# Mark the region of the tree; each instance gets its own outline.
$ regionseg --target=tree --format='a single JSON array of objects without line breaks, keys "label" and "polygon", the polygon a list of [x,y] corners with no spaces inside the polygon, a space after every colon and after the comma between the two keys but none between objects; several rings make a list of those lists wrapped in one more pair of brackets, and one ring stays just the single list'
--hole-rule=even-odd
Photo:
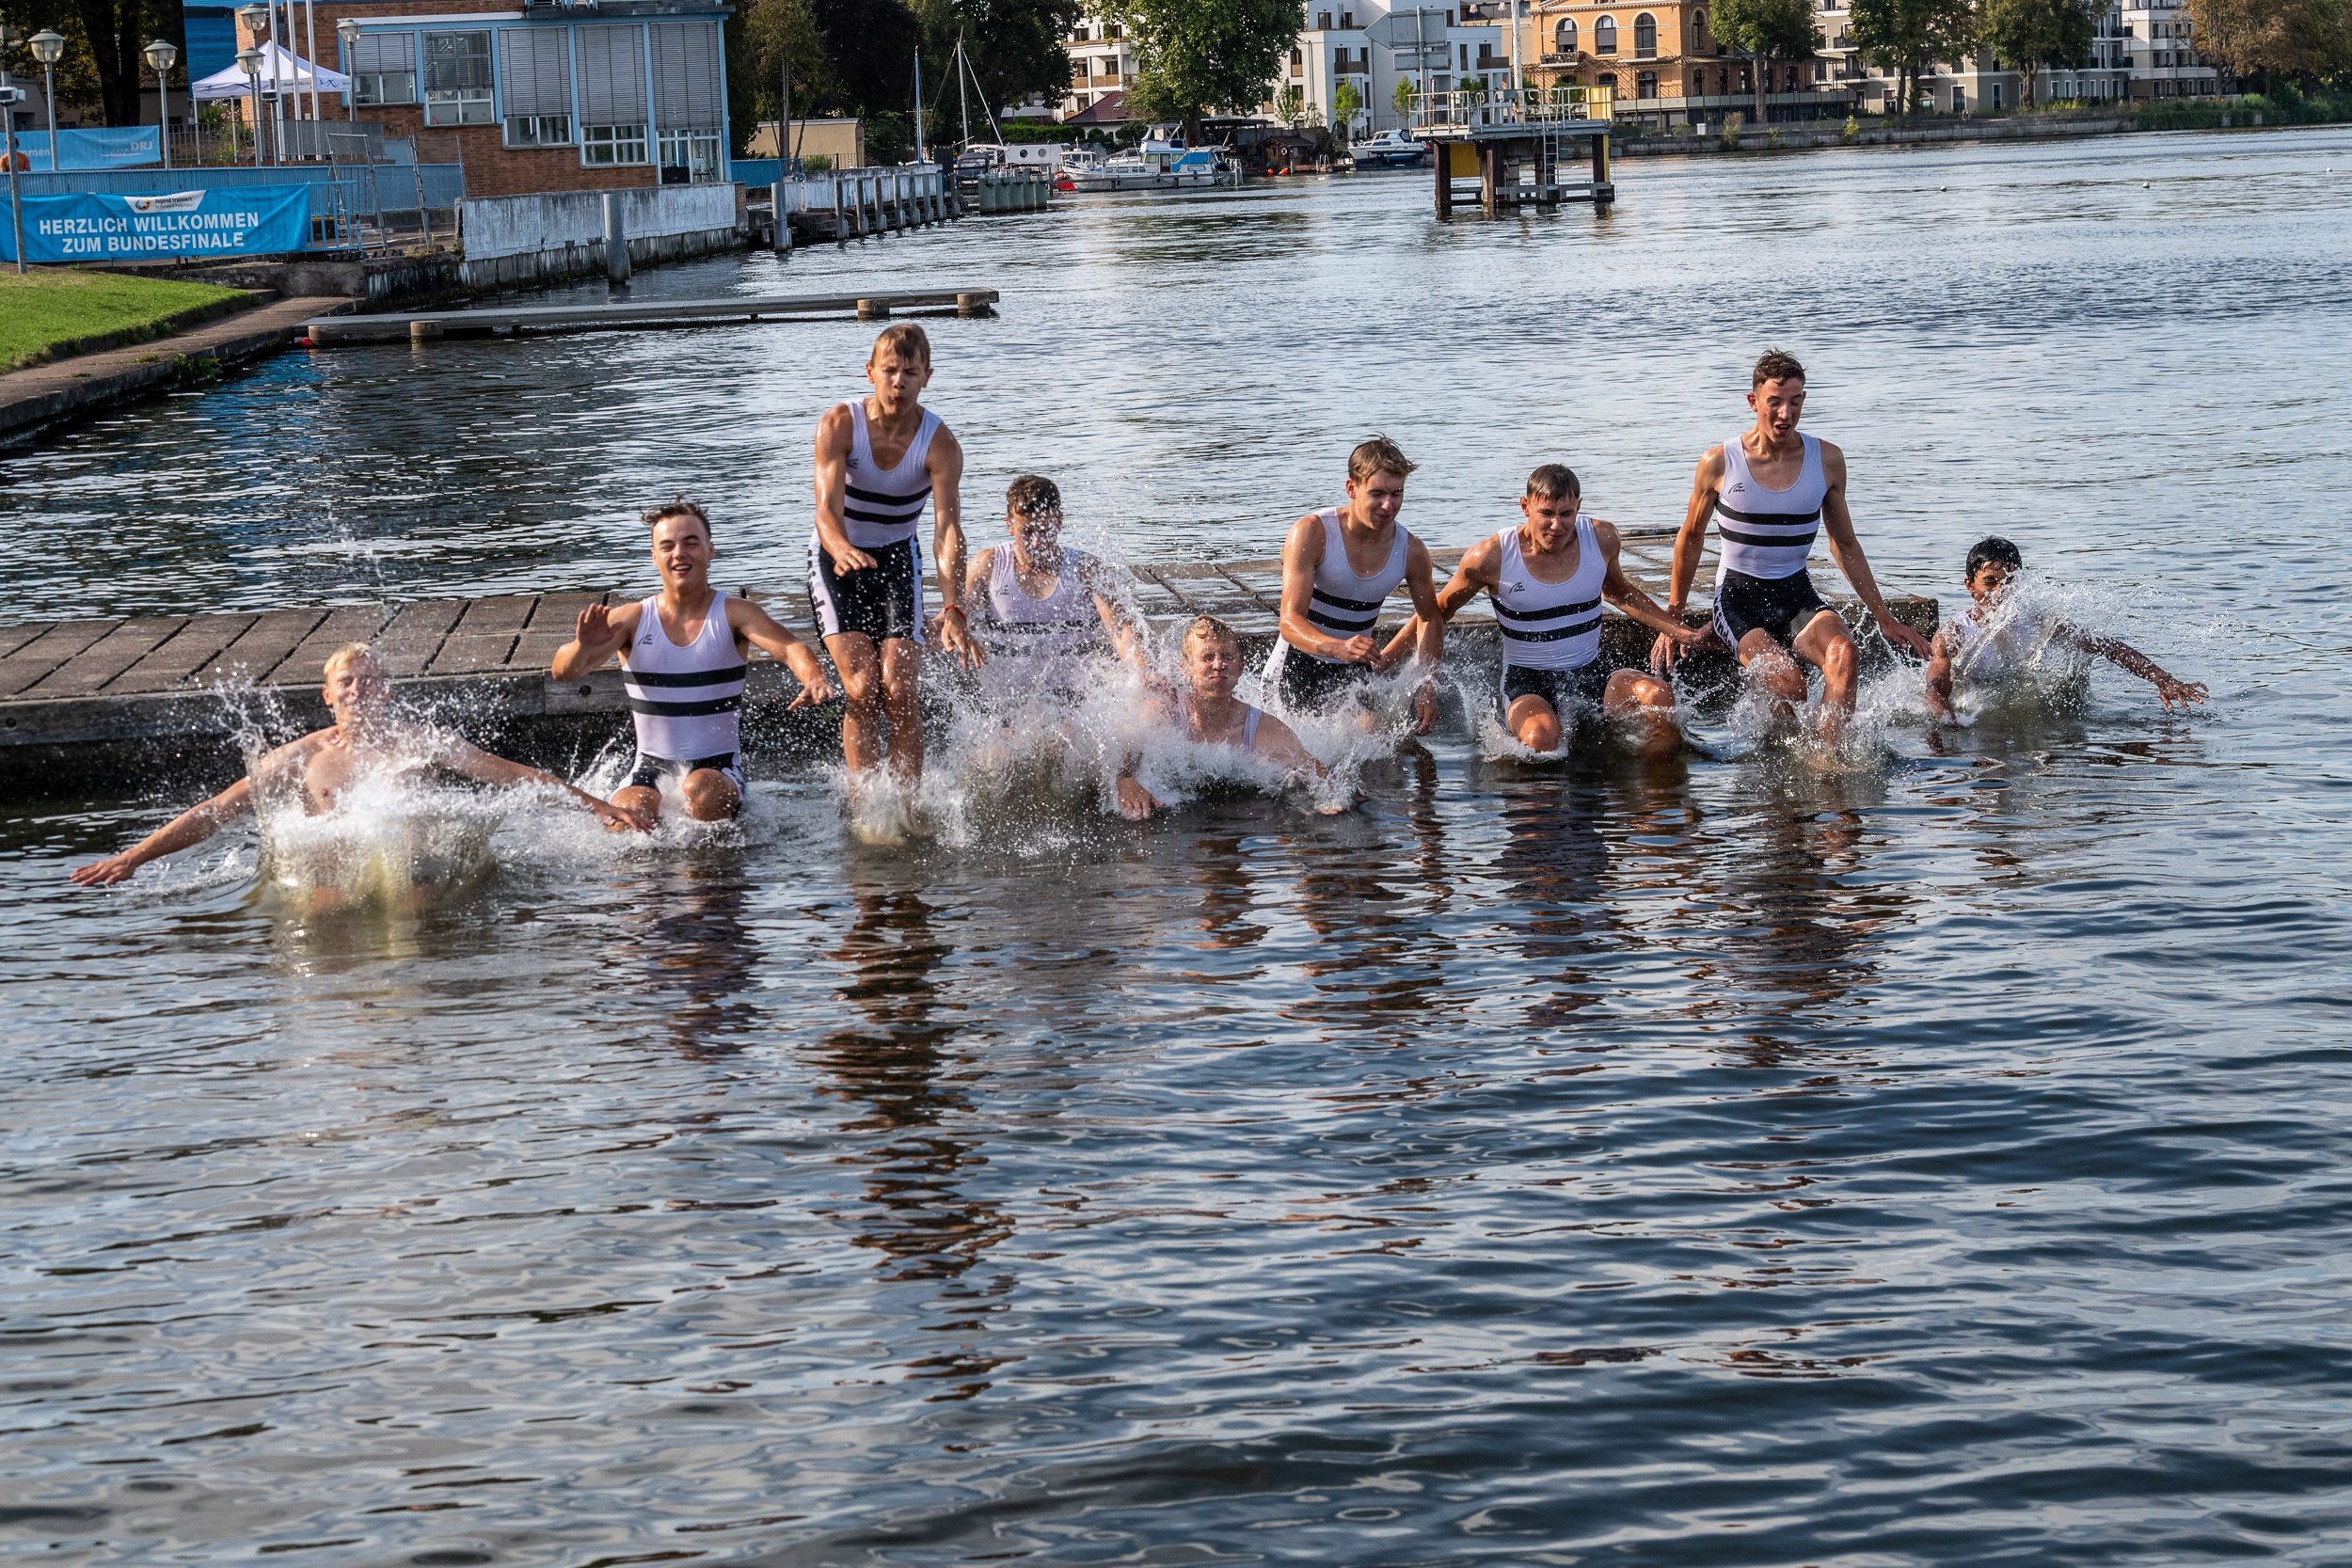
[{"label": "tree", "polygon": [[2326,79],[2352,72],[2352,0],[2187,0],[2194,46],[2201,55],[2243,76],[2277,74],[2300,79]]},{"label": "tree", "polygon": [[[97,102],[107,126],[137,125],[143,119],[143,93],[152,74],[142,55],[149,41],[160,38],[174,43],[185,62],[184,26],[180,6],[167,0],[3,0],[0,14],[23,38],[50,27],[68,40],[56,72],[59,99],[79,103]],[[19,79],[42,80],[41,71],[21,40],[7,65]],[[185,82],[184,69],[175,68],[174,80]]]},{"label": "tree", "polygon": [[1772,59],[1810,60],[1823,43],[1814,21],[1811,0],[1717,0],[1708,21],[1713,36],[1751,62],[1751,83],[1755,91],[1757,122],[1766,121],[1766,63]]},{"label": "tree", "polygon": [[1276,119],[1295,131],[1305,120],[1305,103],[1303,88],[1295,84],[1283,86],[1277,93],[1274,100]]},{"label": "tree", "polygon": [[1899,114],[1911,113],[1922,71],[1938,61],[1962,59],[1973,45],[1975,18],[1970,0],[1852,0],[1849,25],[1857,50],[1868,63],[1897,72]]},{"label": "tree", "polygon": [[1409,125],[1414,108],[1418,90],[1415,83],[1410,76],[1399,78],[1392,99],[1393,105],[1403,120]]},{"label": "tree", "polygon": [[2087,0],[1981,0],[1978,20],[1979,37],[2003,67],[2020,71],[2024,84],[2023,101],[2028,104],[2038,102],[2036,73],[2053,65],[2077,70],[2090,63],[2096,19]]},{"label": "tree", "polygon": [[1343,141],[1346,140],[1357,116],[1363,110],[1364,103],[1362,92],[1352,80],[1343,80],[1335,89],[1332,111],[1333,124]]},{"label": "tree", "polygon": [[[1070,88],[1072,60],[1060,43],[1086,13],[1079,0],[951,0],[943,8],[934,7],[926,20],[940,55],[942,71],[952,69],[948,62],[957,34],[961,34],[978,87],[997,112],[1038,96],[1057,103]],[[940,20],[952,20],[953,31],[943,29]],[[946,19],[934,20],[943,8]]]},{"label": "tree", "polygon": [[[746,148],[752,128],[760,119],[784,119],[784,78],[788,66],[791,82],[790,119],[804,119],[821,111],[818,106],[832,100],[832,88],[824,40],[809,0],[754,0],[728,19],[729,115],[739,122],[729,128],[733,146]],[[780,147],[780,156],[792,156],[793,148]]]},{"label": "tree", "polygon": [[1105,16],[1121,22],[1135,40],[1138,72],[1128,100],[1130,109],[1150,119],[1182,119],[1188,144],[1197,138],[1200,115],[1224,106],[1253,106],[1263,102],[1305,24],[1304,0],[1114,0]]}]

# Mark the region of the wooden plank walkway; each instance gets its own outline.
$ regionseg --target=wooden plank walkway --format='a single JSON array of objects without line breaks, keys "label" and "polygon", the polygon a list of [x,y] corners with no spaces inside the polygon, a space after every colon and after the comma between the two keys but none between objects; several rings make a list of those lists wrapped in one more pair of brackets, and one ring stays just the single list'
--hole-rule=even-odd
[{"label": "wooden plank walkway", "polygon": [[457,310],[323,316],[302,324],[313,346],[452,337],[536,334],[701,324],[853,315],[867,319],[905,312],[987,314],[1001,297],[995,289],[971,288],[960,290],[839,295],[792,295],[736,296],[709,299],[648,299],[589,305],[551,306],[487,305]]},{"label": "wooden plank walkway", "polygon": [[[0,771],[31,766],[36,753],[94,743],[220,735],[230,726],[229,689],[272,691],[293,719],[320,719],[316,694],[326,656],[349,641],[371,642],[402,687],[462,699],[466,713],[484,721],[626,713],[616,664],[578,682],[556,683],[546,673],[554,651],[571,636],[577,613],[588,604],[624,602],[647,591],[650,583],[626,592],[510,595],[206,615],[0,626]],[[1279,562],[1258,559],[1199,562],[1136,562],[1136,606],[1156,624],[1209,612],[1230,622],[1258,652],[1275,630],[1279,589]],[[1629,576],[1661,599],[1671,558],[1673,530],[1628,531],[1622,561]],[[1604,626],[1604,654],[1621,662],[1636,661],[1651,634],[1612,610]],[[816,641],[803,590],[752,592],[805,639]],[[750,689],[756,699],[794,689],[782,667],[755,651]],[[1490,613],[1483,597],[1463,610],[1454,628],[1466,645],[1481,645],[1491,636]],[[1931,632],[1939,622],[1935,599],[1890,594],[1890,602],[1906,623]],[[1441,580],[1464,552],[1452,546],[1431,550]],[[1704,605],[1712,555],[1702,562],[1693,607]],[[1392,598],[1383,634],[1402,622],[1405,604]]]}]

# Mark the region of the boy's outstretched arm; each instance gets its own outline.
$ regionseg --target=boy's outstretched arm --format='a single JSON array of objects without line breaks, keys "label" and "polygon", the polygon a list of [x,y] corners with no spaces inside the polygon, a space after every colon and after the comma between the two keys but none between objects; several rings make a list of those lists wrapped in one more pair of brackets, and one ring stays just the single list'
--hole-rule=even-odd
[{"label": "boy's outstretched arm", "polygon": [[2169,711],[2177,702],[2183,708],[2206,700],[2209,691],[2205,684],[2182,682],[2134,648],[2119,640],[2098,637],[2066,626],[2058,635],[2088,654],[2106,658],[2120,668],[2151,683]]},{"label": "boy's outstretched arm", "polygon": [[1956,717],[1952,705],[1952,674],[1953,654],[1951,630],[1947,627],[1937,633],[1933,640],[1925,675],[1925,702],[1931,715],[1939,721],[1950,721]]}]

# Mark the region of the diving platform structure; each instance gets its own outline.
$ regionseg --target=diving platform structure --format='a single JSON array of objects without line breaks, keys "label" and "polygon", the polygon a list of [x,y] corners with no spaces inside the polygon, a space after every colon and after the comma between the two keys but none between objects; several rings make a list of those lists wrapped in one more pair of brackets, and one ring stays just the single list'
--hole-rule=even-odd
[{"label": "diving platform structure", "polygon": [[[1608,86],[1557,85],[1498,90],[1426,92],[1414,95],[1411,135],[1433,149],[1437,216],[1447,219],[1465,198],[1456,182],[1476,181],[1476,202],[1487,216],[1528,206],[1548,207],[1568,200],[1612,201],[1614,192],[1611,178],[1609,136],[1613,128],[1614,88]],[[1585,178],[1570,176],[1581,165]]]}]

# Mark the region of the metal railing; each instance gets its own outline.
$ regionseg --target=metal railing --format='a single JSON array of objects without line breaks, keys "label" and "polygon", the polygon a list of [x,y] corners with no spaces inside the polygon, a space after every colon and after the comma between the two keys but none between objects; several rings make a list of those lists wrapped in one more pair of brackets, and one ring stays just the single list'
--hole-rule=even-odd
[{"label": "metal railing", "polygon": [[1515,89],[1473,89],[1414,94],[1412,113],[1412,128],[1542,125],[1610,120],[1613,115],[1617,89],[1608,85],[1588,86],[1565,84]]}]

